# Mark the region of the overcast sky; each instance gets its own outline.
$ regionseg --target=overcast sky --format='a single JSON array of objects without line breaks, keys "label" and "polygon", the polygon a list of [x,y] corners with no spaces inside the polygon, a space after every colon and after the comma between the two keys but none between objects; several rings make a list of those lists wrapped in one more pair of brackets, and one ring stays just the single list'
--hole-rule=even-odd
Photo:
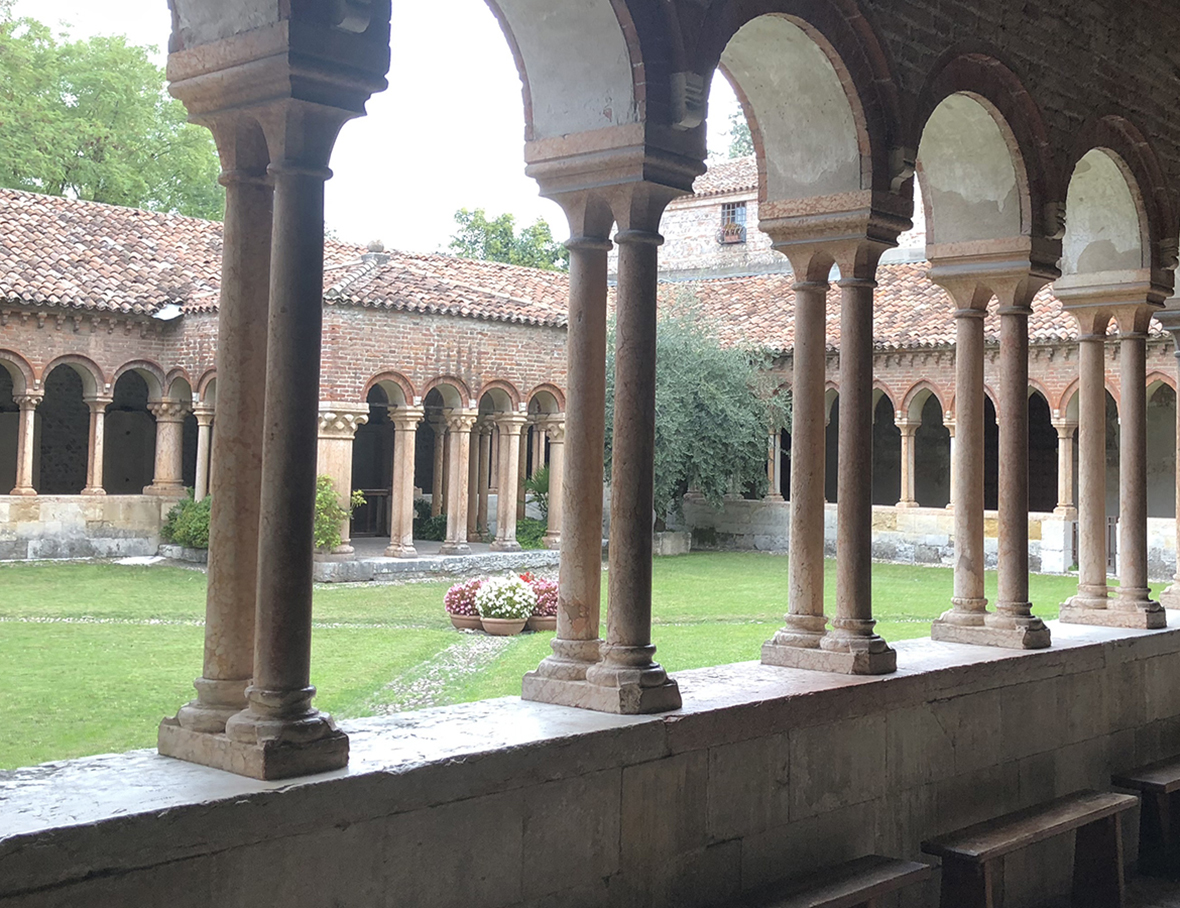
[{"label": "overcast sky", "polygon": [[[520,83],[506,41],[483,0],[436,0],[424,5],[393,0],[393,57],[388,90],[369,101],[368,116],[345,125],[331,163],[336,175],[327,186],[327,224],[341,239],[364,242],[380,238],[391,250],[432,251],[444,248],[454,229],[453,213],[460,207],[483,207],[492,215],[511,211],[522,224],[543,216],[560,239],[568,235],[563,214],[555,204],[538,197],[536,184],[523,174],[523,120]],[[166,0],[17,0],[17,14],[34,17],[51,25],[67,23],[73,35],[127,34],[133,43],[157,45],[162,66],[170,27]],[[718,78],[711,104],[710,148],[723,151],[728,142],[722,132],[737,103],[724,79]]]}]

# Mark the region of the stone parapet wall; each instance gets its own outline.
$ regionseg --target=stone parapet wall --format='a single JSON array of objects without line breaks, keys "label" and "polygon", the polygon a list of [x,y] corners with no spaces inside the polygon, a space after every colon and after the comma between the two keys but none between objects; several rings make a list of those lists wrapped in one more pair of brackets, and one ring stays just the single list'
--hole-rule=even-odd
[{"label": "stone parapet wall", "polygon": [[[873,852],[918,860],[921,840],[1084,788],[1108,789],[1110,775],[1180,751],[1180,635],[1052,624],[1053,649],[1024,653],[910,640],[896,644],[901,675],[857,679],[746,663],[679,673],[685,706],[666,717],[616,717],[508,698],[341,724],[351,735],[352,759],[348,771],[269,785],[146,752],[65,762],[0,774],[0,905],[27,908],[135,905],[139,908],[402,905],[441,908],[709,908],[769,881]],[[1041,904],[1069,890],[1071,837],[1036,846],[1004,862],[1007,908]],[[938,873],[929,883],[906,894],[900,908],[934,908],[938,902]],[[1131,811],[1124,824],[1127,860],[1136,854],[1137,816]]]},{"label": "stone parapet wall", "polygon": [[174,503],[173,499],[141,495],[112,495],[104,496],[77,495],[73,496],[0,496],[0,560],[47,559],[142,556],[155,554],[160,543],[160,530],[164,516]]}]

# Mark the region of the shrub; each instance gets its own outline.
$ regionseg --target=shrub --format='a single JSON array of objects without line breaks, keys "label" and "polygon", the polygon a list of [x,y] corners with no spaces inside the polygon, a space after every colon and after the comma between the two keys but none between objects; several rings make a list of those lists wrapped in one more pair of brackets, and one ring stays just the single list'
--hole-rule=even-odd
[{"label": "shrub", "polygon": [[414,500],[414,510],[413,523],[417,524],[431,518],[431,503],[425,497],[419,497]]},{"label": "shrub", "polygon": [[549,510],[549,467],[545,465],[536,470],[533,475],[526,479],[524,485],[527,495],[540,511],[543,518],[547,521]]},{"label": "shrub", "polygon": [[492,578],[484,582],[475,595],[475,605],[481,617],[507,619],[526,619],[532,615],[537,603],[537,597],[529,585],[518,576],[512,575],[506,577]]},{"label": "shrub", "polygon": [[211,497],[206,497],[200,502],[193,501],[191,488],[187,496],[171,508],[161,529],[161,535],[168,542],[190,548],[208,549]]},{"label": "shrub", "polygon": [[448,614],[477,617],[479,613],[476,607],[476,595],[484,583],[484,579],[475,579],[453,585],[444,596],[444,608]]},{"label": "shrub", "polygon": [[328,475],[319,475],[316,480],[315,514],[314,521],[314,544],[317,549],[330,551],[341,545],[340,525],[345,520],[350,518],[353,510],[366,503],[363,494],[359,491],[353,491],[350,497],[348,508],[341,506],[334,484]]},{"label": "shrub", "polygon": [[526,581],[534,592],[537,598],[537,604],[533,612],[533,616],[544,617],[553,617],[557,615],[558,593],[558,582],[544,578],[535,578],[530,575],[530,579]]},{"label": "shrub", "polygon": [[547,531],[547,522],[531,518],[523,518],[517,522],[516,539],[523,549],[544,549],[543,539]]},{"label": "shrub", "polygon": [[415,522],[414,529],[414,537],[421,540],[434,541],[442,541],[446,540],[447,518],[446,513],[433,517],[429,517]]}]

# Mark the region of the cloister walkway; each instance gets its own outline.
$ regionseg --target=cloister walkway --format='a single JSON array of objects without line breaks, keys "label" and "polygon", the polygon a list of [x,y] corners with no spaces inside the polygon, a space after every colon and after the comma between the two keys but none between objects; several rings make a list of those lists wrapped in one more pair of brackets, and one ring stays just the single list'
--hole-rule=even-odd
[{"label": "cloister walkway", "polygon": [[557,567],[560,553],[556,550],[544,549],[515,552],[496,552],[486,543],[469,543],[470,555],[444,555],[440,553],[443,542],[414,540],[414,546],[418,554],[417,558],[392,558],[385,555],[388,538],[360,538],[350,541],[356,552],[344,562],[318,562],[315,566],[315,580],[322,582],[354,582],[380,580],[406,579],[423,575],[445,575],[487,573]]}]

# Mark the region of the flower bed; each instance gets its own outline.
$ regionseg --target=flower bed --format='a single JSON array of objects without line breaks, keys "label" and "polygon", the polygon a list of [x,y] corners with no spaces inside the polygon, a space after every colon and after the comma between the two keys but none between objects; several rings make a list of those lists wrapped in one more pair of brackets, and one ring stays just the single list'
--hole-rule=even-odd
[{"label": "flower bed", "polygon": [[458,583],[451,587],[444,596],[444,607],[455,627],[461,629],[482,629],[491,634],[504,635],[517,633],[527,625],[532,630],[556,630],[558,585],[556,581],[537,577],[530,572],[519,575],[475,579]]}]

